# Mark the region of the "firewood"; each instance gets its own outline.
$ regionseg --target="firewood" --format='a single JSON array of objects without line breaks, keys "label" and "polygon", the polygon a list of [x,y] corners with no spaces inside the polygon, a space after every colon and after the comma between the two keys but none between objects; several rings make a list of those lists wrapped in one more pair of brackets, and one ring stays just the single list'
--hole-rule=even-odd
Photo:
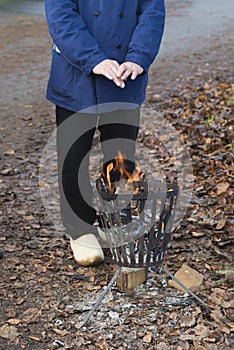
[{"label": "firewood", "polygon": [[118,287],[120,291],[125,291],[123,292],[129,291],[133,289],[141,284],[146,281],[147,277],[147,269],[143,268],[129,268],[123,267],[121,272],[116,282],[116,286]]}]

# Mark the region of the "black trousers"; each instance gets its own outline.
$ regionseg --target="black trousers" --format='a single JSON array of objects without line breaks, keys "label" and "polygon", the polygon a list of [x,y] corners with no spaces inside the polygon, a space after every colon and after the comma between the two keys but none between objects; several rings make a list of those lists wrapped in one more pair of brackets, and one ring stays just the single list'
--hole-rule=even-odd
[{"label": "black trousers", "polygon": [[97,127],[100,132],[100,139],[103,156],[103,163],[108,164],[120,151],[127,159],[126,165],[128,172],[133,172],[134,168],[135,143],[139,129],[140,107],[129,110],[121,110],[99,114],[91,113],[78,113],[56,106],[57,142],[58,166],[58,176],[60,195],[61,219],[67,233],[74,239],[78,238],[84,234],[89,233],[97,233],[93,224],[96,218],[96,211],[92,204],[92,198],[93,194],[89,176],[89,154],[91,150],[94,134]]}]

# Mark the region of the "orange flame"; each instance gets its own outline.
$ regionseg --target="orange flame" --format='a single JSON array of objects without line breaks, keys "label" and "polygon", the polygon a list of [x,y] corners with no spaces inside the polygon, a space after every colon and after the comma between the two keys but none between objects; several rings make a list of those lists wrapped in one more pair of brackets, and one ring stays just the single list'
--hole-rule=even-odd
[{"label": "orange flame", "polygon": [[113,163],[111,163],[107,166],[107,170],[106,173],[107,171],[106,178],[107,182],[109,187],[111,187],[110,173],[111,171],[114,167]]},{"label": "orange flame", "polygon": [[127,190],[132,189],[134,189],[134,194],[136,194],[139,190],[139,186],[133,186],[134,183],[139,182],[144,180],[145,176],[144,174],[139,167],[136,167],[133,173],[128,172],[125,166],[125,164],[126,158],[120,153],[122,152],[118,152],[117,156],[115,158],[115,167],[114,165],[114,161],[107,165],[106,174],[104,174],[104,170],[102,173],[104,176],[109,192],[113,193],[116,189],[117,184],[115,183],[116,184],[111,183],[111,171],[119,171],[120,173],[120,180],[126,179],[127,181],[125,187]]}]

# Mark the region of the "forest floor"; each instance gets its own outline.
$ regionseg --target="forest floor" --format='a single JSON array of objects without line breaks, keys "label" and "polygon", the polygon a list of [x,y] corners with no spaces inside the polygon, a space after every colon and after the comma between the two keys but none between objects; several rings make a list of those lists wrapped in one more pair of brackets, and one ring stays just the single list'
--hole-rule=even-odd
[{"label": "forest floor", "polygon": [[[212,34],[206,33],[190,34],[189,29],[185,34],[185,45],[181,36],[176,49],[172,23],[179,32],[179,26],[186,26],[184,18],[195,1],[181,1],[181,7],[175,8],[168,0],[168,25],[161,54],[151,69],[141,128],[138,142],[153,155],[157,152],[158,162],[169,180],[174,178],[175,169],[170,158],[170,150],[162,151],[156,135],[157,119],[151,117],[159,115],[173,128],[188,150],[194,174],[193,194],[187,213],[174,232],[165,257],[165,266],[174,274],[184,263],[203,275],[203,282],[196,291],[197,295],[208,304],[211,310],[210,314],[191,297],[169,285],[169,279],[163,274],[158,275],[150,272],[146,283],[127,293],[121,292],[114,286],[86,326],[80,329],[76,327],[90,308],[103,287],[107,285],[114,272],[114,266],[106,264],[93,268],[80,268],[73,259],[67,237],[53,223],[41,200],[40,191],[43,186],[51,186],[39,181],[39,166],[42,153],[55,126],[54,108],[44,97],[50,62],[50,41],[44,17],[40,14],[34,15],[22,11],[2,10],[0,18],[1,78],[2,83],[1,98],[0,187],[0,217],[1,223],[0,246],[4,254],[0,261],[1,280],[0,289],[0,349],[16,350],[20,349],[41,350],[61,348],[68,349],[99,349],[216,350],[229,349],[234,346],[233,335],[234,328],[233,221],[233,104],[234,100],[233,71],[234,47],[232,37],[234,21],[230,21],[228,10],[226,17],[217,10],[213,15],[218,24]],[[83,280],[73,276],[82,276]]]}]

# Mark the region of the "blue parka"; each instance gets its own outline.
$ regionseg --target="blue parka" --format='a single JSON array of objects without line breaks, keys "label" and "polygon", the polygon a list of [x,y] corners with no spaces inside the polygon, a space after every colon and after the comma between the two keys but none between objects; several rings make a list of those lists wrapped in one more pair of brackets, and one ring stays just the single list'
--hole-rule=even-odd
[{"label": "blue parka", "polygon": [[[47,90],[47,99],[60,106],[73,111],[79,111],[87,107],[108,102],[124,102],[140,104],[144,101],[149,67],[158,53],[164,29],[165,13],[164,0],[45,0],[45,9],[48,26],[53,42],[51,70]],[[112,59],[118,61],[120,65],[125,61],[131,61],[141,66],[145,71],[133,81],[129,78],[124,89],[119,88],[111,81],[100,75],[95,75],[91,72],[95,66],[105,59]]]}]

